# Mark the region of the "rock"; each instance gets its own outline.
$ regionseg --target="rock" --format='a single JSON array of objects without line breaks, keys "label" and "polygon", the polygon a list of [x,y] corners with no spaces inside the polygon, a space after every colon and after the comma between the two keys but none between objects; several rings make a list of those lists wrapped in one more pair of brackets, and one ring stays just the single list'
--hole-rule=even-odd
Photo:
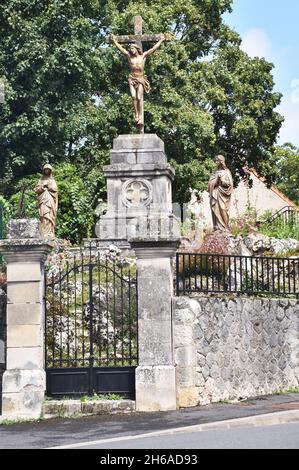
[{"label": "rock", "polygon": [[265,235],[259,233],[251,234],[244,238],[244,243],[250,252],[250,254],[262,254],[266,252],[270,252],[274,254],[281,254],[286,253],[290,251],[297,250],[299,246],[298,240],[294,239],[277,239],[273,237],[269,237]]},{"label": "rock", "polygon": [[270,239],[271,243],[271,250],[275,253],[281,253],[290,251],[297,250],[299,246],[299,242],[295,239],[278,239],[272,238]]},{"label": "rock", "polygon": [[245,246],[249,249],[251,253],[255,254],[257,253],[261,253],[265,251],[269,251],[271,247],[271,239],[267,235],[253,233],[249,235],[244,239]]}]

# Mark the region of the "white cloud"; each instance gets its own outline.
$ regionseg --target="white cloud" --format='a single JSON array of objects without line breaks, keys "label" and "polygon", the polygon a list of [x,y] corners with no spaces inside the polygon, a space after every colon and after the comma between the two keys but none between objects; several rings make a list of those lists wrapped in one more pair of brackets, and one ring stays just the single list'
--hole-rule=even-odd
[{"label": "white cloud", "polygon": [[284,116],[285,120],[280,131],[279,142],[281,144],[288,142],[291,142],[299,147],[299,103],[294,102],[291,94],[284,97],[281,104],[277,109],[278,112]]},{"label": "white cloud", "polygon": [[291,87],[293,90],[291,95],[291,99],[293,104],[299,104],[299,79],[296,79],[291,82]]},{"label": "white cloud", "polygon": [[[292,81],[287,91],[284,95],[281,103],[277,110],[285,119],[284,124],[283,122],[278,140],[279,145],[287,142],[291,142],[299,147],[299,78]],[[241,47],[250,57],[264,57],[268,60],[275,63],[276,67],[273,72],[277,82],[279,82],[280,75],[279,70],[284,66],[280,56],[283,55],[283,51],[274,51],[269,37],[263,29],[259,28],[252,28],[246,32],[243,38]]]},{"label": "white cloud", "polygon": [[254,57],[264,57],[271,60],[272,52],[272,47],[270,39],[267,34],[263,29],[258,28],[254,28],[247,31],[247,32],[243,38],[241,46],[242,50],[246,52],[249,56]]}]

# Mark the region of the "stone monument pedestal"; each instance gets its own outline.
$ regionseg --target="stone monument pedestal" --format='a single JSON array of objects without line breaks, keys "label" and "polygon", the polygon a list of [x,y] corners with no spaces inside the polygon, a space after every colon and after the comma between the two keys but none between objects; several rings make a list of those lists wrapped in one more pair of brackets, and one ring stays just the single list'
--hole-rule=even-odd
[{"label": "stone monument pedestal", "polygon": [[114,140],[110,158],[110,165],[104,167],[104,173],[107,179],[107,188],[108,202],[107,213],[101,217],[96,227],[96,234],[100,243],[108,243],[126,247],[128,239],[136,236],[136,229],[143,222],[148,224],[146,231],[155,237],[158,232],[166,238],[171,220],[176,219],[172,213],[171,183],[174,177],[174,170],[168,162],[165,154],[163,141],[156,134],[137,134],[135,135],[121,135]]}]

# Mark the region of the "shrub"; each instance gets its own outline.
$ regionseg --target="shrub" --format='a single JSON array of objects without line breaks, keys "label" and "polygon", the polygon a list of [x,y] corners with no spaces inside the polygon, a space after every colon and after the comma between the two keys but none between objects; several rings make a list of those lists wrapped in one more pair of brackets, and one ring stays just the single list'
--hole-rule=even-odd
[{"label": "shrub", "polygon": [[199,253],[206,254],[204,253],[213,254],[229,254],[230,234],[226,232],[216,231],[208,235],[201,246],[195,253]]},{"label": "shrub", "polygon": [[6,274],[7,273],[3,271],[0,265],[0,286],[2,286],[6,285],[7,279]]},{"label": "shrub", "polygon": [[231,219],[230,223],[230,227],[232,235],[246,237],[251,233],[259,231],[258,230],[257,217],[257,213],[255,209],[249,206],[248,206],[246,210],[242,216],[238,216],[237,218]]},{"label": "shrub", "polygon": [[2,218],[3,216],[2,223],[3,234],[0,233],[0,238],[1,236],[1,234],[4,238],[6,230],[6,227],[11,217],[11,206],[8,201],[7,199],[0,195],[0,206],[2,206]]},{"label": "shrub", "polygon": [[216,276],[221,275],[228,269],[228,260],[221,258],[209,256],[205,256],[207,254],[226,255],[230,254],[229,244],[230,246],[230,235],[226,232],[217,231],[208,235],[204,242],[199,248],[194,250],[194,254],[198,255],[202,254],[203,256],[197,256],[191,255],[190,258],[185,258],[185,266],[183,263],[181,256],[179,260],[178,270],[180,275],[186,275],[191,276],[196,273],[199,274],[208,275],[212,274]]},{"label": "shrub", "polygon": [[286,239],[291,238],[299,240],[299,224],[290,222],[286,223],[279,220],[277,220],[270,223],[261,223],[259,227],[259,232],[270,237],[281,239]]}]

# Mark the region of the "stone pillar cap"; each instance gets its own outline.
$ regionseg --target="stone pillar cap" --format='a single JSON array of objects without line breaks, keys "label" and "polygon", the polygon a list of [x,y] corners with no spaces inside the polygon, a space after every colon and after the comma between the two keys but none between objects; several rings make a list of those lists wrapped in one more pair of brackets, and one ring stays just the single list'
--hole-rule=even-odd
[{"label": "stone pillar cap", "polygon": [[130,238],[129,242],[133,250],[135,251],[137,258],[142,259],[168,258],[173,257],[180,243],[180,239],[168,239],[152,240],[148,240],[144,241],[137,238]]},{"label": "stone pillar cap", "polygon": [[164,151],[164,142],[155,134],[127,134],[125,135],[121,135],[113,140],[113,150],[136,150],[140,149]]}]

